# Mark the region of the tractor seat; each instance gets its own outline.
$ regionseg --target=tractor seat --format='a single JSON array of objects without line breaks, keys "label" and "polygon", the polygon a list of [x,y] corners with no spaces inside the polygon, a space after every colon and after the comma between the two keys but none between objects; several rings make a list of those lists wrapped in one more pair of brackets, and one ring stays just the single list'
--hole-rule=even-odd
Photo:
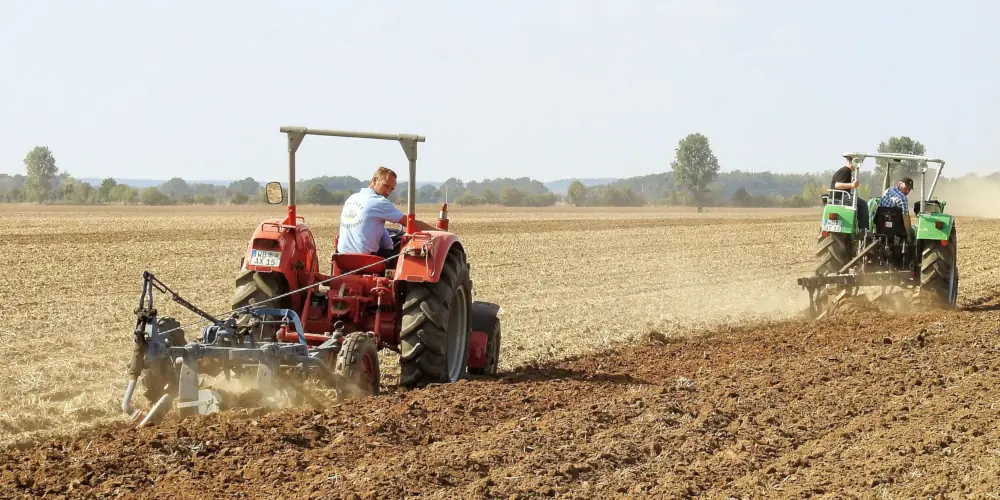
[{"label": "tractor seat", "polygon": [[936,200],[927,200],[922,206],[920,201],[914,202],[914,213],[941,213],[943,212],[940,201]]},{"label": "tractor seat", "polygon": [[904,214],[900,207],[887,207],[881,206],[876,208],[875,217],[875,233],[891,236],[907,237],[905,224],[903,218]]},{"label": "tractor seat", "polygon": [[381,275],[385,274],[386,268],[386,262],[379,262],[384,259],[377,255],[358,253],[338,253],[333,255],[332,260],[333,274],[338,275],[364,268],[359,274],[377,274]]}]

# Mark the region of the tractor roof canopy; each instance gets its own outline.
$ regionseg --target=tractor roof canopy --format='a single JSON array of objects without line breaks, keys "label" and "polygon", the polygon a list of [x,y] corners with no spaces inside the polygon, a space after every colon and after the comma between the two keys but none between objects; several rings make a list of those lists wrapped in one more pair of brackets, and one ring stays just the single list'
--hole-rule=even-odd
[{"label": "tractor roof canopy", "polygon": [[[933,192],[940,177],[945,161],[941,159],[904,153],[882,153],[846,152],[841,155],[848,159],[859,169],[865,159],[871,158],[888,160],[882,190],[888,189],[890,180],[890,174],[893,165],[906,161],[915,162],[920,173],[920,201],[922,202],[932,198]],[[925,194],[924,189],[926,173],[928,166],[936,170],[929,191]]]}]

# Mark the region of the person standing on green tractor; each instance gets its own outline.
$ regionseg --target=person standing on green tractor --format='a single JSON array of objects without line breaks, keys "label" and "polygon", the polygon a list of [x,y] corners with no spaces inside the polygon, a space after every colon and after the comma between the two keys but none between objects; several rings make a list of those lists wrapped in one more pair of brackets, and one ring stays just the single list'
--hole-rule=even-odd
[{"label": "person standing on green tractor", "polygon": [[908,177],[903,177],[898,181],[896,186],[892,186],[885,191],[880,199],[879,204],[880,207],[897,207],[901,209],[903,213],[903,219],[906,229],[907,239],[912,240],[913,236],[911,229],[911,219],[908,210],[908,201],[907,196],[911,191],[913,187],[913,180]]},{"label": "person standing on green tractor", "polygon": [[[857,189],[861,183],[859,179],[852,180],[852,174],[856,168],[853,163],[851,157],[845,155],[846,164],[836,171],[833,175],[831,182],[830,189],[843,190]],[[858,196],[857,201],[857,220],[860,230],[867,231],[869,226],[870,220],[867,201]],[[846,205],[850,205],[852,200],[849,191],[844,197],[842,202]]]}]

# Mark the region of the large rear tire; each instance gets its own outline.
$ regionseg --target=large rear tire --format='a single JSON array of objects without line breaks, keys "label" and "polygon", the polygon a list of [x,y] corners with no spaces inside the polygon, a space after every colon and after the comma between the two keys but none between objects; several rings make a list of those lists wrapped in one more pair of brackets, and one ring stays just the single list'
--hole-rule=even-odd
[{"label": "large rear tire", "polygon": [[[250,306],[267,301],[263,306],[274,308],[291,308],[291,296],[286,296],[276,300],[269,300],[289,292],[289,288],[284,276],[277,272],[261,273],[253,270],[241,269],[235,279],[235,291],[230,304],[233,310],[246,306]],[[264,324],[260,329],[253,332],[255,341],[269,341],[273,339],[280,325],[274,324]],[[242,316],[237,326],[244,327],[251,318],[248,316]]]},{"label": "large rear tire", "polygon": [[957,235],[955,230],[953,229],[946,245],[934,240],[923,240],[922,243],[920,295],[939,305],[953,307],[957,304],[958,286],[957,245]]},{"label": "large rear tire", "polygon": [[[171,394],[176,395],[178,388],[179,374],[170,358],[165,358],[147,363],[141,381],[144,398],[151,404],[155,403],[165,394]],[[171,317],[157,317],[157,332],[171,331],[167,334],[167,346],[181,347],[186,344],[183,330],[179,321]]]},{"label": "large rear tire", "polygon": [[[840,269],[852,259],[853,255],[851,234],[830,232],[824,236],[821,232],[817,242],[815,275],[821,276],[839,273]],[[817,311],[830,311],[835,305],[835,298],[845,289],[839,285],[827,285],[815,295],[815,306]]]},{"label": "large rear tire", "polygon": [[816,259],[816,275],[824,275],[838,273],[843,266],[849,262],[852,257],[851,244],[851,238],[849,234],[841,233],[827,233],[826,237],[821,234],[817,242]]},{"label": "large rear tire", "polygon": [[467,367],[469,336],[471,332],[472,298],[472,284],[464,254],[459,248],[453,247],[449,252],[438,283],[407,283],[403,301],[403,313],[401,329],[400,384],[406,388],[423,387],[431,383],[453,383],[463,376]]}]

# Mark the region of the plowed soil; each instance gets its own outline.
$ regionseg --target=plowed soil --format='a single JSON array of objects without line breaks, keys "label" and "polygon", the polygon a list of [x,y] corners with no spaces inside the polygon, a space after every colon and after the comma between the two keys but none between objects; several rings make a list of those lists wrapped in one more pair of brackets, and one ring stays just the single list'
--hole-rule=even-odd
[{"label": "plowed soil", "polygon": [[196,498],[231,497],[400,498],[414,495],[454,498],[566,496],[580,498],[705,496],[712,498],[847,496],[989,495],[1000,487],[1000,406],[1000,367],[997,313],[979,310],[914,316],[868,311],[819,323],[798,321],[723,329],[676,342],[654,333],[644,344],[536,366],[524,366],[497,377],[349,401],[323,410],[298,409],[272,413],[241,409],[137,430],[121,424],[0,454],[0,495],[7,497],[50,495]]}]

